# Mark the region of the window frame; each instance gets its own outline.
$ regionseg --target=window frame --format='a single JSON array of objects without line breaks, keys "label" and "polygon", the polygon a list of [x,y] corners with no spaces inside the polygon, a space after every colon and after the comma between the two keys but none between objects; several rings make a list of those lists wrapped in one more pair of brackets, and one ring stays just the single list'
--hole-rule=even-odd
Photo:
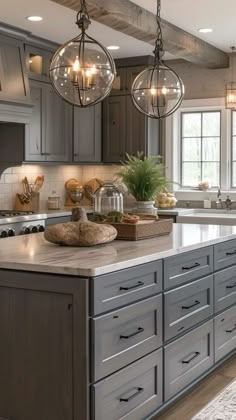
[{"label": "window frame", "polygon": [[176,193],[177,198],[181,200],[201,200],[207,197],[215,197],[218,188],[212,188],[206,192],[201,191],[193,188],[189,188],[181,187],[180,168],[180,164],[176,164],[176,162],[181,162],[180,147],[181,138],[180,123],[180,116],[181,112],[192,112],[221,111],[221,138],[220,159],[221,163],[220,174],[221,188],[222,192],[231,192],[236,193],[236,187],[232,189],[231,182],[232,169],[231,166],[231,157],[232,153],[231,146],[231,110],[225,109],[225,98],[219,98],[195,99],[189,99],[183,100],[181,107],[173,114],[165,120],[165,149],[164,158],[166,166],[166,175],[169,179],[174,181],[173,189]]},{"label": "window frame", "polygon": [[[218,136],[205,136],[205,138],[208,137],[212,138],[215,137],[219,138],[220,142],[219,147],[219,158],[220,156],[219,165],[219,171],[220,169],[219,178],[219,185],[216,185],[211,188],[219,188],[217,187],[222,184],[221,183],[221,168],[222,164],[221,159],[222,135],[222,123],[221,121],[222,117],[222,113],[221,109],[217,110],[200,110],[190,111],[192,110],[186,111],[180,111],[180,179],[179,181],[181,189],[193,189],[197,187],[197,184],[195,187],[190,185],[183,185],[183,162],[184,164],[183,157],[183,139],[187,137],[183,137],[183,116],[187,114],[192,114],[196,113],[201,115],[201,136],[195,136],[201,139],[201,160],[197,161],[191,161],[194,163],[199,163],[201,166],[201,175],[202,173],[202,166],[204,162],[208,162],[202,160],[202,153],[203,137],[204,139],[203,132],[203,114],[210,113],[219,113],[220,115],[220,135]],[[214,163],[218,163],[218,161],[208,161]],[[187,163],[191,163],[190,161]]]}]

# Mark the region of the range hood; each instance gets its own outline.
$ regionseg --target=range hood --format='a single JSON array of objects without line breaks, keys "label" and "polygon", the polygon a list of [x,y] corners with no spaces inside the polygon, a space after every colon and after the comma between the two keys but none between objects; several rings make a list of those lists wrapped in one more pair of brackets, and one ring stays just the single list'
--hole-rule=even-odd
[{"label": "range hood", "polygon": [[21,166],[24,160],[25,137],[25,133],[28,127],[32,113],[32,105],[25,106],[7,104],[5,103],[0,103],[0,177],[4,170],[10,167],[17,166]]}]

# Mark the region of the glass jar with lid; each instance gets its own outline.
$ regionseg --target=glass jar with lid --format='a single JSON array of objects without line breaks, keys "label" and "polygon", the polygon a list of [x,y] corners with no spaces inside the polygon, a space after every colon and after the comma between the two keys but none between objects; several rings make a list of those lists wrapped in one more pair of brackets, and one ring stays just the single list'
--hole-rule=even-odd
[{"label": "glass jar with lid", "polygon": [[96,214],[106,215],[111,212],[115,211],[123,213],[123,195],[120,190],[116,187],[112,181],[104,181],[103,185],[96,190],[94,194],[94,210]]}]

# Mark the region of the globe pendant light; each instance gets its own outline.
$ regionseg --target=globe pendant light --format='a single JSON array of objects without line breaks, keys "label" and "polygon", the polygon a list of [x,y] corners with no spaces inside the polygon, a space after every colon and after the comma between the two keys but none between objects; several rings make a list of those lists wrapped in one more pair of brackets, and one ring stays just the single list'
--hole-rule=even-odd
[{"label": "globe pendant light", "polygon": [[[231,58],[232,72],[232,80],[231,82],[226,84],[226,93],[225,97],[226,103],[226,109],[236,109],[236,82],[233,81],[234,75],[234,58],[232,54]],[[236,48],[235,47],[231,47],[232,53],[235,52]]]},{"label": "globe pendant light", "polygon": [[184,86],[181,80],[176,73],[163,62],[162,58],[164,54],[161,24],[160,11],[161,4],[160,0],[157,0],[157,12],[156,16],[157,22],[157,36],[154,53],[154,65],[146,69],[139,74],[134,81],[132,87],[132,95],[133,103],[140,112],[147,116],[155,119],[159,119],[167,117],[176,111],[180,105],[182,101],[184,93]]},{"label": "globe pendant light", "polygon": [[50,76],[52,84],[57,94],[64,100],[79,107],[88,107],[96,104],[102,101],[110,93],[116,72],[114,60],[106,48],[86,33],[86,31],[91,24],[86,5],[85,0],[81,0],[81,8],[77,15],[77,19],[76,23],[81,31],[80,35],[61,46],[56,52],[52,60],[50,68]]}]

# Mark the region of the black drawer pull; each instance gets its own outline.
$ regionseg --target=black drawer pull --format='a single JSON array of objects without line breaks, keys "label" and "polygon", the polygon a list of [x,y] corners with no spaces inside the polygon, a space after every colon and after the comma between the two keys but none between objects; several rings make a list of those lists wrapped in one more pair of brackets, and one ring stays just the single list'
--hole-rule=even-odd
[{"label": "black drawer pull", "polygon": [[124,335],[120,335],[120,339],[128,339],[133,337],[143,332],[144,330],[143,328],[139,327],[137,331],[131,334],[126,336]]},{"label": "black drawer pull", "polygon": [[200,266],[200,263],[196,263],[192,266],[188,267],[183,266],[185,267],[182,267],[183,270],[190,270],[196,268]]},{"label": "black drawer pull", "polygon": [[191,304],[193,305],[187,306],[182,306],[182,309],[189,309],[194,307],[200,304],[200,301],[197,301],[196,299],[195,303]]},{"label": "black drawer pull", "polygon": [[235,284],[228,286],[226,286],[226,289],[232,289],[236,287],[236,282]]},{"label": "black drawer pull", "polygon": [[187,360],[183,360],[182,363],[184,364],[188,364],[200,355],[200,352],[195,352],[193,356],[189,359]]},{"label": "black drawer pull", "polygon": [[236,250],[232,251],[234,252],[227,252],[226,255],[229,256],[236,255]]},{"label": "black drawer pull", "polygon": [[130,397],[124,398],[120,398],[120,402],[128,402],[130,401],[144,391],[144,388],[138,387],[136,392],[132,395]]},{"label": "black drawer pull", "polygon": [[234,325],[234,327],[230,330],[226,330],[226,333],[231,333],[236,330],[236,325]]},{"label": "black drawer pull", "polygon": [[132,286],[128,287],[120,287],[120,290],[124,290],[128,291],[126,290],[131,290],[139,287],[144,285],[144,283],[140,281],[138,283]]}]

